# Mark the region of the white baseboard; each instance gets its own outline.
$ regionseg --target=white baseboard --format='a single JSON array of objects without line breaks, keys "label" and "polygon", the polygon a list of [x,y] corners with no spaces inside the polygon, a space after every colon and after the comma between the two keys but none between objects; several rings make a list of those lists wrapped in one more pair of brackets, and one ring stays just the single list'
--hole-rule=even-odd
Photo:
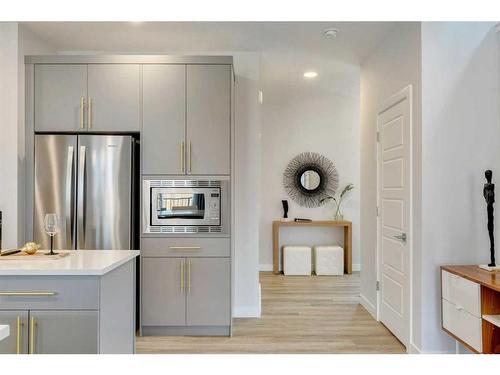
[{"label": "white baseboard", "polygon": [[259,288],[258,305],[252,306],[235,306],[233,310],[233,318],[260,318],[261,316],[261,285],[259,282]]},{"label": "white baseboard", "polygon": [[[264,272],[273,271],[273,264],[260,264],[259,269],[259,271]],[[352,264],[352,270],[356,272],[362,271],[361,270],[361,266],[358,262],[357,264]]]},{"label": "white baseboard", "polygon": [[370,314],[376,321],[377,319],[377,317],[376,306],[369,301],[366,297],[361,294],[360,295],[360,303]]},{"label": "white baseboard", "polygon": [[273,264],[260,264],[259,268],[259,272],[260,271],[262,272],[273,271]]},{"label": "white baseboard", "polygon": [[408,354],[422,354],[421,350],[413,343],[410,343],[409,348]]}]

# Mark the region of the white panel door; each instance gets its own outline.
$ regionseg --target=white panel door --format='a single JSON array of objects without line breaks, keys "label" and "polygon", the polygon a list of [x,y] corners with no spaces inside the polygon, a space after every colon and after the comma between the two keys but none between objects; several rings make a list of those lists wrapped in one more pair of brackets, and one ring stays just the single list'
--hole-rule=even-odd
[{"label": "white panel door", "polygon": [[379,209],[378,232],[378,252],[380,292],[379,297],[379,320],[408,348],[410,331],[410,262],[411,194],[411,87],[409,86],[391,98],[383,105],[378,113],[377,122],[379,134],[378,159],[378,201]]}]

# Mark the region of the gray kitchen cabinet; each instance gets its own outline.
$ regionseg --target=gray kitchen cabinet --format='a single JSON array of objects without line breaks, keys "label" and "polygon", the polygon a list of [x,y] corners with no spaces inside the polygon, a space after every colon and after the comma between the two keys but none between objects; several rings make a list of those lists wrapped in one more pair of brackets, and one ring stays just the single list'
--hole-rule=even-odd
[{"label": "gray kitchen cabinet", "polygon": [[141,65],[137,64],[90,64],[88,67],[88,86],[87,123],[88,131],[102,131],[106,132],[111,131],[116,132],[141,131]]},{"label": "gray kitchen cabinet", "polygon": [[148,258],[142,257],[142,332],[146,335],[207,335],[227,335],[231,324],[230,287],[230,258]]},{"label": "gray kitchen cabinet", "polygon": [[185,92],[186,69],[185,65],[144,65],[143,70],[143,136],[142,140],[143,150],[143,174],[185,174],[185,154],[186,150],[185,135],[185,113],[186,109]]},{"label": "gray kitchen cabinet", "polygon": [[44,311],[30,310],[30,348],[29,350],[31,354],[98,354],[98,312],[89,310],[75,311]]},{"label": "gray kitchen cabinet", "polygon": [[188,326],[229,326],[231,317],[230,310],[230,258],[193,258],[188,260],[188,276],[187,309],[186,322]]},{"label": "gray kitchen cabinet", "polygon": [[142,304],[142,324],[146,326],[181,326],[185,325],[185,313],[186,309],[185,298],[186,283],[185,276],[185,264],[186,260],[182,258],[142,258],[142,281],[143,285]]},{"label": "gray kitchen cabinet", "polygon": [[186,137],[187,147],[187,174],[230,174],[231,97],[231,65],[187,65],[187,107],[186,111],[187,115]]},{"label": "gray kitchen cabinet", "polygon": [[87,65],[79,64],[72,64],[62,65],[35,65],[34,90],[34,126],[36,131],[80,131],[85,128],[85,123],[86,117],[85,109],[87,94]]},{"label": "gray kitchen cabinet", "polygon": [[[101,275],[82,275],[78,274],[62,275],[0,275],[0,324],[10,324],[11,337],[0,342],[0,353],[17,351],[17,317],[21,317],[21,353],[45,354],[50,353],[58,354],[69,353],[81,354],[86,353],[119,354],[134,353],[135,347],[135,259],[131,259]],[[16,340],[16,346],[12,347],[12,339]],[[91,260],[88,264],[95,265]],[[80,260],[86,265],[86,260]]]},{"label": "gray kitchen cabinet", "polygon": [[17,311],[13,311],[0,311],[0,325],[8,325],[10,328],[10,336],[0,341],[0,354],[28,354],[28,310],[21,310]]}]

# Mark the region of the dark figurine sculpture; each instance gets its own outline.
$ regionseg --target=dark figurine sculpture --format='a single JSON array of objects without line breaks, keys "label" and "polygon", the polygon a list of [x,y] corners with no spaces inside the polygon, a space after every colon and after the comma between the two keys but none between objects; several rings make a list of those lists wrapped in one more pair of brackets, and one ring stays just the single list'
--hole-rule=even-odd
[{"label": "dark figurine sculpture", "polygon": [[282,200],[283,212],[283,218],[288,218],[288,209],[289,211],[288,201],[286,200]]},{"label": "dark figurine sculpture", "polygon": [[487,204],[487,227],[489,235],[490,243],[490,250],[491,262],[487,265],[491,267],[496,267],[495,261],[494,238],[494,211],[493,204],[495,201],[495,191],[494,193],[495,186],[492,182],[492,170],[485,170],[485,176],[487,181],[484,185],[483,194]]}]

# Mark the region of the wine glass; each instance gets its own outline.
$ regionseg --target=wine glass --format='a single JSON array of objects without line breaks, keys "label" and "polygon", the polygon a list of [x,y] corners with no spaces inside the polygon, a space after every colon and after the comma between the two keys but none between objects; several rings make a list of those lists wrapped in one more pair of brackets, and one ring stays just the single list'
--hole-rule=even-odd
[{"label": "wine glass", "polygon": [[46,253],[46,255],[55,255],[58,253],[53,252],[53,239],[55,235],[59,232],[60,228],[59,218],[58,218],[57,214],[53,213],[50,213],[45,215],[44,222],[44,227],[46,232],[50,237],[50,246],[51,248],[49,253]]}]

